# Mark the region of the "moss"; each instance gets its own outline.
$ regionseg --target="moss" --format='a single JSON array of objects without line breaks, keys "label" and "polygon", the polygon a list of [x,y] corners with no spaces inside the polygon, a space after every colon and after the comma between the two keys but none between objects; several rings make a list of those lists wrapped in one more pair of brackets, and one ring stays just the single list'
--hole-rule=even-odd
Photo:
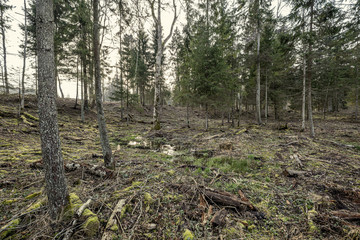
[{"label": "moss", "polygon": [[8,224],[2,227],[0,230],[1,232],[4,228],[5,229],[0,235],[0,239],[4,239],[8,236],[13,233],[14,230],[18,227],[20,223],[20,219],[16,219],[14,220],[13,220]]},{"label": "moss", "polygon": [[127,206],[126,204],[121,210],[120,215],[120,219],[122,219],[125,215],[125,214],[129,208],[128,204]]},{"label": "moss", "polygon": [[90,210],[89,209],[85,209],[82,214],[81,216],[86,217],[95,216],[97,215]]},{"label": "moss", "polygon": [[194,236],[192,232],[188,229],[186,229],[183,234],[183,240],[193,240],[194,238]]},{"label": "moss", "polygon": [[35,121],[39,121],[39,118],[36,117],[26,112],[23,113],[23,114],[25,117]]},{"label": "moss", "polygon": [[46,202],[46,198],[43,198],[41,199],[35,203],[30,206],[26,211],[32,211],[39,208],[45,204]]},{"label": "moss", "polygon": [[158,121],[157,120],[154,126],[154,130],[160,130],[161,128],[160,122]]},{"label": "moss", "polygon": [[248,225],[248,230],[251,231],[252,231],[257,227],[253,224],[249,226]]},{"label": "moss", "polygon": [[37,192],[30,194],[24,198],[27,200],[29,200],[34,198],[40,195],[41,195],[42,192],[40,191],[38,192]]},{"label": "moss", "polygon": [[170,170],[166,172],[170,175],[174,175],[175,173],[175,171],[174,170]]},{"label": "moss", "polygon": [[144,201],[145,199],[144,203],[148,205],[153,203],[154,201],[154,200],[151,195],[151,194],[146,192],[145,194],[144,192]]},{"label": "moss", "polygon": [[65,220],[68,220],[72,218],[77,210],[81,207],[82,203],[82,202],[79,197],[75,194],[74,193],[70,193],[69,196],[69,204],[65,207],[63,216]]},{"label": "moss", "polygon": [[87,219],[82,226],[82,228],[87,236],[90,237],[94,237],[98,231],[100,226],[100,222],[97,216],[93,216],[88,218]]},{"label": "moss", "polygon": [[2,203],[2,205],[11,205],[13,203],[18,201],[18,199],[7,199],[9,200],[4,200]]},{"label": "moss", "polygon": [[119,230],[119,228],[117,224],[113,224],[110,229],[111,230],[115,232]]},{"label": "moss", "polygon": [[132,185],[120,191],[122,192],[126,192],[131,190],[136,187],[140,186],[144,183],[139,181],[135,181],[131,183],[133,184]]}]

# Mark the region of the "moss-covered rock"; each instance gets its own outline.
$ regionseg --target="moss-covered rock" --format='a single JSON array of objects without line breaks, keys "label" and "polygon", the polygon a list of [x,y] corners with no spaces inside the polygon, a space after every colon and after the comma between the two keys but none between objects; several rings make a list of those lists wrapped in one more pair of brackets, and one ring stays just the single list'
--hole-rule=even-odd
[{"label": "moss-covered rock", "polygon": [[100,222],[97,216],[96,215],[94,216],[88,217],[87,219],[82,226],[82,228],[87,236],[90,237],[94,237],[97,233],[99,229],[100,225]]},{"label": "moss-covered rock", "polygon": [[74,193],[70,193],[69,196],[69,204],[65,207],[63,216],[64,220],[69,220],[73,217],[76,212],[81,206],[83,204],[79,197],[75,194]]}]

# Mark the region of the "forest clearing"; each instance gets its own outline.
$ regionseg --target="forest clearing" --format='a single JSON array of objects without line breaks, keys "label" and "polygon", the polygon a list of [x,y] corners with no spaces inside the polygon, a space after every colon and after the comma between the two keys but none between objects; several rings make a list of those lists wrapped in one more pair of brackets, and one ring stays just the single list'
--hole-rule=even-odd
[{"label": "forest clearing", "polygon": [[[131,119],[128,123],[120,118],[119,103],[105,103],[105,110],[109,137],[116,165],[115,171],[104,169],[95,112],[89,111],[85,123],[81,122],[79,108],[74,109],[74,100],[58,98],[59,125],[67,182],[72,203],[59,224],[52,225],[46,207],[44,187],[44,173],[42,167],[36,101],[35,97],[26,97],[25,114],[17,118],[18,97],[13,95],[0,97],[1,134],[0,153],[1,239],[61,239],[72,229],[72,239],[360,239],[360,126],[346,113],[331,115],[325,120],[315,114],[317,137],[313,139],[300,130],[301,124],[296,113],[288,114],[281,122],[270,119],[266,125],[258,126],[244,112],[239,127],[233,127],[226,121],[222,127],[220,117],[210,116],[209,130],[205,131],[203,110],[193,108],[190,112],[190,129],[186,125],[186,108],[162,106],[162,129],[156,132],[152,127],[152,112],[146,108],[133,108],[130,113]],[[80,217],[73,226],[76,210],[91,198],[88,215]],[[113,226],[106,226],[114,210]],[[87,222],[89,216],[96,217],[95,222]],[[122,209],[116,208],[121,200]],[[110,233],[111,238],[101,238]]]}]

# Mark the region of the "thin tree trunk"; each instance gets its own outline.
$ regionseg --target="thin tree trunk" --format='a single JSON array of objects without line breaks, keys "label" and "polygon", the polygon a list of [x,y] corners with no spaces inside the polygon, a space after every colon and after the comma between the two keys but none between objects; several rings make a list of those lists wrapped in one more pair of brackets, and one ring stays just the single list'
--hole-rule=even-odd
[{"label": "thin tree trunk", "polygon": [[208,106],[206,103],[205,109],[206,113],[205,111],[206,117],[206,131],[208,131]]},{"label": "thin tree trunk", "polygon": [[358,73],[358,69],[356,66],[356,96],[355,111],[355,120],[358,120],[359,106],[359,86]]},{"label": "thin tree trunk", "polygon": [[155,79],[154,100],[154,110],[153,114],[154,128],[155,130],[159,130],[161,128],[160,124],[160,120],[159,111],[161,103],[160,94],[160,86],[161,70],[162,54],[163,50],[162,37],[161,14],[161,2],[162,1],[158,0],[158,7],[157,28],[157,41],[158,47],[156,56],[155,73]]},{"label": "thin tree trunk", "polygon": [[93,0],[93,14],[94,20],[93,18],[94,23],[93,34],[93,50],[95,66],[95,87],[96,101],[98,121],[100,137],[103,153],[105,165],[108,168],[115,168],[115,163],[113,159],[111,150],[107,134],[106,122],[105,121],[103,105],[102,99],[101,84],[100,58],[99,39],[99,12],[98,10],[99,0]]},{"label": "thin tree trunk", "polygon": [[238,128],[240,125],[242,110],[242,101],[241,92],[238,93],[239,108],[238,111],[239,109],[238,114]]},{"label": "thin tree trunk", "polygon": [[[312,63],[312,46],[311,42],[309,46],[308,73],[308,109],[309,121],[311,137],[315,137],[315,133],[314,126],[312,108]],[[312,37],[313,27],[313,21],[314,9],[313,11],[314,5],[314,0],[311,1],[311,5],[310,12],[311,10],[310,17],[310,34]]]},{"label": "thin tree trunk", "polygon": [[186,115],[187,123],[187,127],[190,128],[190,124],[189,113],[189,104],[187,104]]},{"label": "thin tree trunk", "polygon": [[59,88],[61,94],[61,98],[64,98],[64,94],[62,89],[60,77],[59,76],[57,71],[56,76],[58,80]]},{"label": "thin tree trunk", "polygon": [[6,86],[4,77],[3,68],[1,65],[1,64],[0,62],[1,72],[1,77],[3,84],[3,89],[5,95],[6,93]]},{"label": "thin tree trunk", "polygon": [[85,113],[84,98],[84,82],[82,66],[83,66],[82,61],[81,59],[80,69],[80,73],[81,89],[81,120],[84,124],[85,120],[85,115],[84,111]]},{"label": "thin tree trunk", "polygon": [[79,68],[78,70],[79,66],[79,57],[77,57],[76,73],[77,80],[76,83],[76,96],[74,108],[75,110],[78,104],[78,90],[79,86],[78,88],[79,78]]},{"label": "thin tree trunk", "polygon": [[48,11],[53,8],[53,0],[38,0],[36,7],[36,24],[37,50],[39,62],[38,70],[39,76],[39,93],[38,98],[39,116],[39,120],[42,154],[42,159],[44,164],[45,174],[46,190],[48,198],[50,215],[52,219],[56,219],[68,203],[68,193],[64,171],[64,165],[61,150],[57,119],[56,100],[55,71],[54,46],[54,20],[53,11]]},{"label": "thin tree trunk", "polygon": [[35,91],[37,97],[38,94],[38,58],[36,54],[35,59]]},{"label": "thin tree trunk", "polygon": [[[305,40],[303,40],[303,80],[302,99],[302,122],[301,131],[305,131],[306,123],[306,53],[306,49]],[[303,8],[302,16],[303,20],[303,27],[302,31],[304,35],[305,32],[305,8]]]},{"label": "thin tree trunk", "polygon": [[24,40],[24,45],[23,60],[22,82],[22,86],[21,103],[21,109],[24,109],[25,88],[25,72],[26,66],[27,44],[27,13],[26,0],[24,0],[24,29],[25,33]]},{"label": "thin tree trunk", "polygon": [[266,69],[265,82],[265,119],[267,123],[268,117],[268,73]]},{"label": "thin tree trunk", "polygon": [[[261,115],[261,105],[260,100],[261,94],[261,90],[260,71],[260,20],[260,16],[258,16],[257,25],[257,72],[256,77],[257,75],[256,84],[256,112],[257,122],[259,125],[262,124]],[[261,0],[258,0],[258,14],[260,11],[260,5],[259,1]]]},{"label": "thin tree trunk", "polygon": [[[7,63],[7,58],[6,43],[5,26],[3,26],[5,25],[1,26],[2,37],[3,53],[4,68],[5,86],[6,94],[9,94],[9,90],[10,88],[8,80]],[[0,13],[0,19],[2,23],[4,20],[4,10],[1,10]]]}]

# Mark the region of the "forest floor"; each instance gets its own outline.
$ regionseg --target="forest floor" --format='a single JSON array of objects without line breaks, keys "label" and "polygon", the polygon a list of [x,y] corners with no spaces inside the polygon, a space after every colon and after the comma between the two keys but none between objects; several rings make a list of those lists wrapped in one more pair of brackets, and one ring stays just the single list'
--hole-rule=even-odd
[{"label": "forest floor", "polygon": [[[204,131],[204,114],[199,110],[191,110],[191,128],[186,128],[186,108],[164,106],[162,113],[162,130],[152,130],[150,109],[134,106],[129,123],[120,119],[120,108],[118,103],[106,103],[105,108],[109,137],[117,167],[114,172],[104,171],[104,176],[98,176],[96,169],[89,169],[103,164],[95,111],[87,112],[84,124],[80,120],[80,110],[73,108],[75,100],[59,99],[58,104],[60,134],[69,192],[80,197],[78,207],[91,198],[92,202],[88,207],[101,223],[92,231],[86,230],[82,217],[75,223],[72,215],[55,224],[51,222],[46,210],[40,141],[35,97],[27,96],[25,114],[21,117],[17,116],[18,101],[16,96],[0,96],[0,239],[61,239],[72,229],[72,239],[101,239],[104,234],[111,231],[111,239],[360,239],[360,124],[346,114],[329,115],[325,121],[315,114],[316,138],[310,138],[308,132],[300,132],[301,123],[297,114],[289,113],[283,121],[268,120],[267,125],[259,126],[249,117],[243,116],[239,127],[232,127],[227,121],[223,127],[220,119],[210,119],[210,131]],[[114,210],[116,215],[110,231],[106,225]],[[125,204],[119,209],[120,200]]]}]

